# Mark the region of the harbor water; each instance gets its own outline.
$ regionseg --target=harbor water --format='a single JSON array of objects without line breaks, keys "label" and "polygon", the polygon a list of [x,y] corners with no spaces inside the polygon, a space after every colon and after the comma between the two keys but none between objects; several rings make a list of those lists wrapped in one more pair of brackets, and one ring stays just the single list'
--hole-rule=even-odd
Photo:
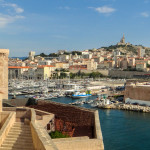
[{"label": "harbor water", "polygon": [[[99,113],[100,120],[103,137],[104,142],[105,150],[150,150],[150,141],[149,143],[150,137],[150,114],[148,113],[141,113],[137,112],[129,111],[102,109],[98,109]],[[60,97],[62,98],[50,99],[53,101],[61,103],[66,103],[66,104],[75,102],[77,100],[67,97]],[[84,105],[79,105],[79,107],[91,108],[92,107],[88,104],[82,104]],[[96,97],[97,96],[92,96],[88,98],[91,99],[95,99]]]}]

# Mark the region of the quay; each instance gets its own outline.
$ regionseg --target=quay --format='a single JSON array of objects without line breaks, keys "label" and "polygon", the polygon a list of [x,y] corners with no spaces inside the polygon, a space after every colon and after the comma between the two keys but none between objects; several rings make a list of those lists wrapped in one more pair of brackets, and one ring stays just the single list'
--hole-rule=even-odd
[{"label": "quay", "polygon": [[116,103],[112,103],[114,104],[106,105],[99,105],[98,108],[105,109],[114,109],[125,110],[139,112],[150,113],[150,107],[149,106],[145,106],[135,105],[130,104]]}]

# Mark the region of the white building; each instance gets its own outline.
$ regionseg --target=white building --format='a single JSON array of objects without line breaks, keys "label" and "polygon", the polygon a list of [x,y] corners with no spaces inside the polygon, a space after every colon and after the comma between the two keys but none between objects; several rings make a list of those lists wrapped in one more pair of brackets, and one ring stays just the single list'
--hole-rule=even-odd
[{"label": "white building", "polygon": [[34,51],[30,51],[29,54],[29,60],[34,60],[35,52]]},{"label": "white building", "polygon": [[70,57],[69,55],[66,55],[62,54],[64,55],[59,55],[59,61],[62,62],[68,61]]},{"label": "white building", "polygon": [[39,60],[38,65],[51,65],[52,61],[50,60],[42,60],[44,61],[40,61]]}]

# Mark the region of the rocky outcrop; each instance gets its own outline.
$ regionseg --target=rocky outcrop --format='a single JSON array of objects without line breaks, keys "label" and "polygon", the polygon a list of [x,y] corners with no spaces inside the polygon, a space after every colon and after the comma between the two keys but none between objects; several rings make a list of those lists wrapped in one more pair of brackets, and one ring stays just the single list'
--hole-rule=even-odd
[{"label": "rocky outcrop", "polygon": [[126,110],[140,112],[145,112],[150,113],[150,107],[146,106],[135,105],[127,104],[110,104],[112,105],[107,105],[103,106],[105,105],[102,106],[98,106],[98,108],[109,109],[115,109]]}]

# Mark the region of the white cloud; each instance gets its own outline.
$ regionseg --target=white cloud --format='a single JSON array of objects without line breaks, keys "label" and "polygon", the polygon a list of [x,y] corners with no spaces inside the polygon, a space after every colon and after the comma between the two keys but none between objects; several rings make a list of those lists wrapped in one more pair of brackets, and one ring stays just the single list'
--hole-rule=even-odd
[{"label": "white cloud", "polygon": [[16,13],[23,13],[24,11],[25,10],[19,7],[18,6],[17,4],[9,3],[3,3],[2,6],[5,7],[10,7],[14,9]]},{"label": "white cloud", "polygon": [[22,19],[25,17],[21,15],[17,15],[23,13],[24,11],[25,10],[21,8],[16,4],[12,3],[8,3],[4,0],[0,0],[0,6],[4,8],[6,10],[4,11],[5,13],[6,14],[2,13],[0,13],[0,28],[2,28],[8,25],[9,24],[14,22],[20,19]]},{"label": "white cloud", "polygon": [[5,27],[7,24],[12,23],[19,19],[23,19],[25,17],[23,16],[19,16],[15,15],[17,16],[12,16],[8,15],[0,14],[0,28]]},{"label": "white cloud", "polygon": [[103,7],[95,7],[97,8],[93,7],[87,7],[93,9],[98,12],[104,14],[110,14],[116,11],[117,10],[111,7],[105,6],[101,6]]},{"label": "white cloud", "polygon": [[95,9],[97,12],[107,14],[112,13],[117,10],[115,10],[115,9],[110,7],[105,6],[96,8]]},{"label": "white cloud", "polygon": [[142,12],[141,15],[142,16],[146,18],[150,17],[149,16],[149,13],[145,12]]}]

